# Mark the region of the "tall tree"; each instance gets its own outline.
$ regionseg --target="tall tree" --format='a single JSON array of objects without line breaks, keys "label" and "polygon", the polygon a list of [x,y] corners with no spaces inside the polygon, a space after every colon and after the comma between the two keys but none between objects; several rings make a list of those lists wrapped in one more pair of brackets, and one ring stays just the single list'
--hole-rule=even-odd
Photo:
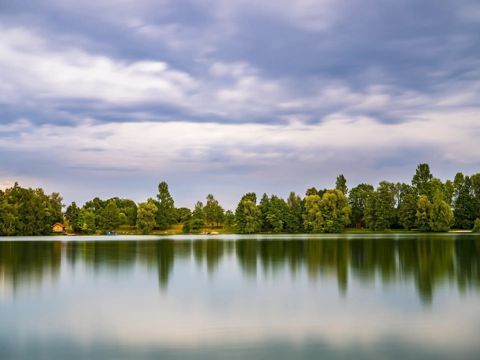
[{"label": "tall tree", "polygon": [[475,209],[475,216],[476,218],[480,218],[480,173],[473,174],[475,175],[470,176],[472,190],[472,194],[474,199]]},{"label": "tall tree", "polygon": [[336,179],[336,190],[337,190],[341,191],[344,195],[346,195],[348,191],[347,185],[347,181],[344,175],[342,174],[340,174]]},{"label": "tall tree", "polygon": [[323,218],[320,207],[321,200],[319,195],[315,194],[316,195],[306,195],[304,203],[304,212],[303,217],[304,223],[304,229],[308,232],[318,232],[322,231],[323,223]]},{"label": "tall tree", "polygon": [[368,197],[374,192],[373,186],[369,184],[359,184],[359,185],[351,189],[349,193],[349,203],[351,207],[351,216],[352,224],[357,227],[365,227],[365,209]]},{"label": "tall tree", "polygon": [[324,220],[323,221],[322,231],[329,233],[339,233],[343,231],[346,225],[350,224],[350,218],[351,208],[345,195],[341,190],[336,189],[334,190],[329,190],[324,193],[320,205],[320,210]]},{"label": "tall tree", "polygon": [[272,232],[278,233],[283,231],[288,217],[289,209],[287,204],[282,198],[272,195],[270,199],[266,217],[266,222],[268,223],[268,227]]},{"label": "tall tree", "polygon": [[161,229],[165,229],[175,223],[175,212],[174,201],[169,191],[168,184],[163,181],[158,185],[159,192],[157,196],[158,200],[156,205],[158,210],[156,218],[157,226]]},{"label": "tall tree", "polygon": [[427,232],[431,230],[430,225],[430,221],[431,203],[426,195],[420,195],[417,203],[416,224],[417,229],[423,232]]},{"label": "tall tree", "polygon": [[118,227],[121,223],[120,212],[114,200],[110,200],[105,207],[102,212],[102,218],[103,222],[101,225],[103,229],[111,231]]},{"label": "tall tree", "polygon": [[156,225],[156,215],[158,211],[157,207],[153,199],[148,199],[146,203],[141,203],[138,205],[137,220],[137,227],[145,234],[149,233],[153,230]]},{"label": "tall tree", "polygon": [[395,202],[396,189],[395,184],[386,181],[382,181],[375,192],[370,195],[367,201],[365,212],[366,226],[373,230],[382,230],[389,229],[395,220],[396,213]]},{"label": "tall tree", "polygon": [[235,222],[235,215],[231,210],[227,210],[225,213],[224,218],[224,225],[229,228],[233,226],[234,226]]},{"label": "tall tree", "polygon": [[204,208],[205,220],[208,225],[213,226],[217,226],[223,222],[224,215],[224,211],[212,194],[207,195],[207,201]]},{"label": "tall tree", "polygon": [[287,200],[288,210],[285,227],[286,231],[290,233],[295,233],[303,231],[303,227],[302,210],[303,212],[302,202],[301,198],[293,192],[291,192]]},{"label": "tall tree", "polygon": [[258,209],[260,213],[261,229],[262,232],[270,232],[272,229],[271,225],[268,220],[268,215],[270,208],[270,199],[266,193],[265,192],[262,196],[262,197],[258,206]]},{"label": "tall tree", "polygon": [[416,215],[417,211],[418,197],[415,188],[406,184],[402,184],[401,194],[401,201],[399,205],[399,209],[398,213],[399,217],[399,222],[402,227],[407,230],[410,230],[414,228],[417,220]]},{"label": "tall tree", "polygon": [[199,201],[197,201],[194,208],[190,222],[190,226],[191,230],[197,231],[202,229],[205,225],[205,215],[203,203]]},{"label": "tall tree", "polygon": [[235,212],[236,224],[237,231],[240,233],[254,233],[260,231],[261,227],[261,214],[256,204],[256,193],[246,193],[242,198],[239,203]]},{"label": "tall tree", "polygon": [[83,233],[90,234],[91,234],[95,233],[96,229],[96,217],[93,209],[91,208],[85,208],[85,207],[81,209],[80,214],[81,229]]},{"label": "tall tree", "polygon": [[80,219],[80,208],[75,204],[77,203],[73,202],[67,208],[65,213],[65,217],[66,217],[69,223],[72,230],[72,231],[76,232],[80,232],[82,227],[82,225]]},{"label": "tall tree", "polygon": [[433,175],[431,174],[429,164],[423,163],[418,165],[416,172],[412,179],[412,185],[416,190],[418,195],[426,195],[430,202],[433,199],[432,186]]},{"label": "tall tree", "polygon": [[474,221],[476,217],[476,207],[475,200],[473,195],[471,179],[467,176],[462,176],[455,177],[456,196],[454,206],[454,217],[455,219],[454,226],[458,228],[465,229],[471,229],[473,225]]},{"label": "tall tree", "polygon": [[450,206],[444,199],[444,195],[441,191],[437,191],[434,196],[434,200],[430,210],[430,227],[431,231],[438,232],[448,232],[453,223],[453,213]]}]

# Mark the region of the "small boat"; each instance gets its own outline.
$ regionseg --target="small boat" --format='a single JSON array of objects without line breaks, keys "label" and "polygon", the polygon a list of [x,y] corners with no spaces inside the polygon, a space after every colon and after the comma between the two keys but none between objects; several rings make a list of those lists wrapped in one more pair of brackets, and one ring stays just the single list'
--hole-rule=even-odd
[{"label": "small boat", "polygon": [[106,233],[103,235],[110,236],[117,236],[118,234],[114,232],[110,232],[110,231]]}]

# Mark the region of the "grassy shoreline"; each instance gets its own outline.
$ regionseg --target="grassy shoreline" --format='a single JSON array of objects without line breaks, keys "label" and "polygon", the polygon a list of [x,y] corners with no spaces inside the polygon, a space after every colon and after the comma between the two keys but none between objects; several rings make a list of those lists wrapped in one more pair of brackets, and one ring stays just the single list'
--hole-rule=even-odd
[{"label": "grassy shoreline", "polygon": [[[440,233],[426,232],[398,229],[392,229],[380,231],[375,231],[367,229],[356,229],[352,228],[346,229],[341,233],[283,233],[263,232],[248,234],[241,234],[236,232],[234,228],[227,228],[217,227],[205,228],[200,231],[182,232],[182,225],[175,225],[165,230],[154,230],[146,234],[142,233],[140,230],[132,228],[125,228],[125,227],[113,230],[112,233],[119,235],[139,235],[160,236],[183,235],[318,235],[322,234],[329,235],[356,234],[370,234],[374,235],[391,234],[416,234],[420,235],[435,234],[463,234],[467,233],[474,234],[471,230],[453,229],[448,232]],[[68,232],[65,234],[52,234],[52,236],[60,235],[79,236],[94,236],[105,235],[106,232],[98,231],[94,234],[85,234]]]}]

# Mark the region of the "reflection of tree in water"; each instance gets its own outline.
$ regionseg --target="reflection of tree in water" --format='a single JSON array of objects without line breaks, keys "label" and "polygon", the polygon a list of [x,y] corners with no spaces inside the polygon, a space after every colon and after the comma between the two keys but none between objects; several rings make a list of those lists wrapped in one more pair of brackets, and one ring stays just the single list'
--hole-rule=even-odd
[{"label": "reflection of tree in water", "polygon": [[237,241],[237,257],[241,267],[247,274],[256,274],[258,260],[265,274],[277,271],[286,267],[294,274],[304,268],[311,279],[315,280],[320,276],[336,276],[341,293],[347,290],[349,272],[355,278],[364,282],[372,282],[379,276],[384,284],[394,283],[403,280],[414,279],[420,298],[426,303],[431,302],[435,287],[446,281],[452,281],[456,278],[459,286],[473,286],[480,287],[480,268],[479,264],[480,248],[480,239],[462,237],[458,239],[431,236],[412,239],[391,240],[384,238],[347,240],[343,238],[314,240],[267,240],[263,241],[247,240]]},{"label": "reflection of tree in water", "polygon": [[31,284],[39,284],[47,277],[57,278],[60,272],[61,258],[61,243],[56,241],[52,242],[0,242],[0,280],[5,283],[0,285],[5,286],[11,286],[14,290],[19,286]]},{"label": "reflection of tree in water", "polygon": [[160,241],[156,244],[157,264],[159,285],[163,290],[167,287],[170,276],[173,268],[175,255],[174,250],[175,252],[173,240],[163,240],[165,241]]},{"label": "reflection of tree in water", "polygon": [[435,289],[446,281],[455,282],[462,291],[472,288],[480,289],[480,237],[461,236],[457,238],[437,236],[421,236],[415,239],[410,238],[395,240],[383,238],[347,240],[341,237],[324,239],[288,240],[239,240],[232,242],[215,239],[183,241],[164,240],[152,241],[118,241],[98,242],[92,241],[63,243],[57,242],[0,242],[0,280],[15,287],[21,283],[40,282],[47,275],[59,275],[62,253],[73,268],[77,262],[96,272],[130,270],[136,265],[142,265],[157,272],[160,288],[167,288],[176,261],[183,259],[188,262],[194,259],[200,265],[205,265],[208,272],[213,275],[223,258],[234,251],[239,266],[246,275],[256,278],[259,268],[265,275],[277,273],[286,269],[293,275],[304,271],[313,282],[325,276],[336,279],[341,293],[346,292],[350,276],[362,282],[371,282],[378,278],[385,284],[413,280],[422,301],[431,302]]}]

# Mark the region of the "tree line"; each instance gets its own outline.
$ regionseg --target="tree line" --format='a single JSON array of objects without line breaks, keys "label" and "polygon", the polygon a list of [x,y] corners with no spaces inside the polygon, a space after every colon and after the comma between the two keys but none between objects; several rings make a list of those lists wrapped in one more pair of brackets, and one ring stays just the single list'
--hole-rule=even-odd
[{"label": "tree line", "polygon": [[363,183],[348,190],[347,179],[342,175],[337,176],[335,188],[325,189],[309,188],[303,197],[293,192],[285,199],[278,196],[264,194],[260,199],[252,192],[243,195],[234,211],[224,209],[212,194],[207,195],[205,202],[197,201],[192,209],[184,207],[177,208],[166,182],[160,182],[157,197],[138,204],[128,199],[114,198],[103,200],[97,197],[86,202],[81,208],[73,201],[62,215],[62,199],[58,193],[47,195],[40,189],[25,189],[16,184],[11,188],[0,192],[0,235],[42,235],[50,233],[52,224],[64,221],[69,231],[76,233],[93,234],[99,232],[112,231],[121,227],[146,234],[167,229],[175,225],[181,227],[185,233],[195,233],[217,229],[240,233],[340,233],[346,228],[364,228],[376,231],[392,229],[414,230],[424,232],[445,232],[452,228],[480,231],[480,173],[468,176],[458,172],[454,179],[443,182],[432,175],[428,164],[419,164],[410,184],[381,181],[377,187]]}]

